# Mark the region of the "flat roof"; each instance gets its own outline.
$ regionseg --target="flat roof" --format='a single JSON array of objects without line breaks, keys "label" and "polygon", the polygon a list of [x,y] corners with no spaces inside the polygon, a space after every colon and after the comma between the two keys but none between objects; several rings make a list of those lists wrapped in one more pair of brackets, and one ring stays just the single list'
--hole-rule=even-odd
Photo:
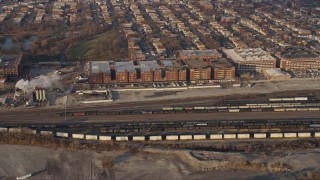
[{"label": "flat roof", "polygon": [[126,72],[124,71],[132,72],[136,72],[135,66],[134,66],[133,62],[117,62],[115,63],[116,69],[116,71],[119,72]]},{"label": "flat roof", "polygon": [[150,69],[156,70],[161,68],[160,67],[159,64],[155,61],[140,61],[139,63],[141,72],[145,72],[150,71]]},{"label": "flat roof", "polygon": [[184,56],[215,56],[220,55],[218,56],[222,55],[216,50],[214,49],[210,49],[212,50],[180,50],[179,52]]},{"label": "flat roof", "polygon": [[230,68],[234,67],[230,62],[225,59],[215,59],[217,60],[212,60],[210,61],[213,67],[220,68]]},{"label": "flat roof", "polygon": [[298,58],[296,59],[301,58],[320,58],[320,55],[319,55],[314,52],[310,50],[288,50],[285,52],[281,53],[281,57],[290,59],[291,58],[293,59]]},{"label": "flat roof", "polygon": [[193,69],[196,68],[205,68],[209,66],[203,61],[201,60],[185,60],[186,63],[189,67]]},{"label": "flat roof", "polygon": [[271,55],[260,48],[247,48],[245,49],[223,49],[223,52],[230,58],[235,62],[244,61],[259,61],[272,60],[276,60],[275,58],[271,56]]},{"label": "flat roof", "polygon": [[18,62],[19,62],[20,59],[20,55],[1,55],[0,58],[0,68],[5,68],[16,67]]},{"label": "flat roof", "polygon": [[171,68],[169,69],[174,68],[179,68],[179,69],[183,68],[183,66],[180,62],[179,60],[164,60],[160,62],[164,65],[164,67],[168,69]]},{"label": "flat roof", "polygon": [[107,61],[91,61],[90,64],[90,73],[111,73],[110,69],[110,65],[109,63],[111,62]]}]

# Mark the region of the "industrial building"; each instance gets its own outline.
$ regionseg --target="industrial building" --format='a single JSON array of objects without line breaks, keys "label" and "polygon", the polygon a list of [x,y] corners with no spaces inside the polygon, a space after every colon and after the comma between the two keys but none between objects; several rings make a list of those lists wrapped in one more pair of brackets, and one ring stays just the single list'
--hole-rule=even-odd
[{"label": "industrial building", "polygon": [[0,57],[0,78],[4,78],[8,81],[16,81],[21,73],[22,67],[22,55],[3,55],[1,56]]},{"label": "industrial building", "polygon": [[134,62],[115,62],[115,68],[116,82],[121,83],[128,83],[137,82],[137,72],[135,67],[133,63]]},{"label": "industrial building", "polygon": [[199,60],[185,60],[186,65],[189,67],[189,79],[187,79],[191,82],[196,82],[204,80],[210,80],[211,78],[211,67],[203,61]]},{"label": "industrial building", "polygon": [[93,84],[111,83],[111,77],[110,62],[108,61],[93,61],[89,62],[89,82]]},{"label": "industrial building", "polygon": [[213,59],[217,59],[222,58],[222,54],[221,54],[216,50],[180,50],[177,55],[180,60],[198,60]]},{"label": "industrial building", "polygon": [[280,54],[282,53],[277,53],[276,55],[280,60],[280,68],[284,70],[307,70],[309,69],[316,70],[320,69],[320,56],[317,54],[311,51],[307,50],[290,50]]},{"label": "industrial building", "polygon": [[271,69],[265,69],[263,72],[263,73],[267,79],[272,80],[287,80],[291,79],[291,75],[289,73],[282,71],[280,71],[282,70],[278,68],[275,68]]},{"label": "industrial building", "polygon": [[265,69],[272,68],[276,68],[276,59],[266,52],[260,48],[250,48],[246,49],[223,49],[223,53],[225,54],[227,58],[230,58],[236,67],[237,71],[256,71],[261,72]]},{"label": "industrial building", "polygon": [[179,60],[163,60],[161,62],[165,70],[165,77],[166,81],[186,81],[187,79],[187,70]]},{"label": "industrial building", "polygon": [[217,60],[211,60],[210,62],[212,67],[213,73],[213,78],[216,80],[235,80],[235,67],[229,62],[225,59],[219,59]]}]

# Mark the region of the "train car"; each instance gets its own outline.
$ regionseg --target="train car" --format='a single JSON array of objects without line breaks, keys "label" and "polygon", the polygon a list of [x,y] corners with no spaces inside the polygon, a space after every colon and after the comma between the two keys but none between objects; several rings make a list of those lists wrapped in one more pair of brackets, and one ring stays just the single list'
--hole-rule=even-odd
[{"label": "train car", "polygon": [[184,107],[185,110],[193,110],[195,108],[191,107]]},{"label": "train car", "polygon": [[75,112],[74,111],[73,116],[85,116],[85,112]]},{"label": "train car", "polygon": [[205,109],[209,110],[213,110],[218,108],[215,106],[206,106]]},{"label": "train car", "polygon": [[87,116],[93,115],[97,115],[97,111],[86,111],[85,114]]},{"label": "train car", "polygon": [[171,111],[175,109],[172,107],[163,107],[162,110],[167,111]]},{"label": "train car", "polygon": [[173,107],[173,110],[179,111],[184,110],[184,107],[175,106],[177,107]]},{"label": "train car", "polygon": [[297,101],[308,101],[308,97],[294,97],[294,100]]},{"label": "train car", "polygon": [[196,110],[204,110],[206,108],[203,106],[197,106],[193,108]]}]

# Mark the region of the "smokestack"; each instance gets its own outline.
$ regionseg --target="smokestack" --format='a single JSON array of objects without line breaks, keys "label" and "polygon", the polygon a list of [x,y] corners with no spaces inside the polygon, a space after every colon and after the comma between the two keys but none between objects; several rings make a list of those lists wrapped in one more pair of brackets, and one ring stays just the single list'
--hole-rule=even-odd
[{"label": "smokestack", "polygon": [[43,101],[46,101],[46,98],[45,89],[42,89],[42,93]]},{"label": "smokestack", "polygon": [[36,87],[35,91],[36,95],[36,100],[39,101],[40,100],[40,96],[39,91]]},{"label": "smokestack", "polygon": [[40,96],[40,99],[39,97],[40,101],[43,101],[43,96],[42,89],[38,89],[39,92],[38,92]]}]

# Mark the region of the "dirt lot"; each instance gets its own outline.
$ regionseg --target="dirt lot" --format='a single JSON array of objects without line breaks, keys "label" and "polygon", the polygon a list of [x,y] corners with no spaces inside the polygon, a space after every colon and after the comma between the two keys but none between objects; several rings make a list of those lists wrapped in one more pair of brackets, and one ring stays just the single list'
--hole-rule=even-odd
[{"label": "dirt lot", "polygon": [[[36,173],[30,180],[57,179],[73,179],[77,180],[100,179],[134,179],[141,180],[146,179],[224,179],[228,180],[249,179],[285,179],[320,179],[320,149],[308,140],[282,140],[280,141],[259,141],[255,142],[223,141],[213,143],[189,141],[182,146],[178,147],[175,142],[147,144],[135,143],[131,143],[131,146],[139,147],[138,151],[121,150],[119,151],[101,151],[54,149],[17,145],[0,145],[0,179],[9,179],[30,173]],[[204,149],[204,145],[208,146],[221,147],[214,150]],[[198,148],[190,149],[191,145]],[[319,141],[311,141],[315,143]]]}]

